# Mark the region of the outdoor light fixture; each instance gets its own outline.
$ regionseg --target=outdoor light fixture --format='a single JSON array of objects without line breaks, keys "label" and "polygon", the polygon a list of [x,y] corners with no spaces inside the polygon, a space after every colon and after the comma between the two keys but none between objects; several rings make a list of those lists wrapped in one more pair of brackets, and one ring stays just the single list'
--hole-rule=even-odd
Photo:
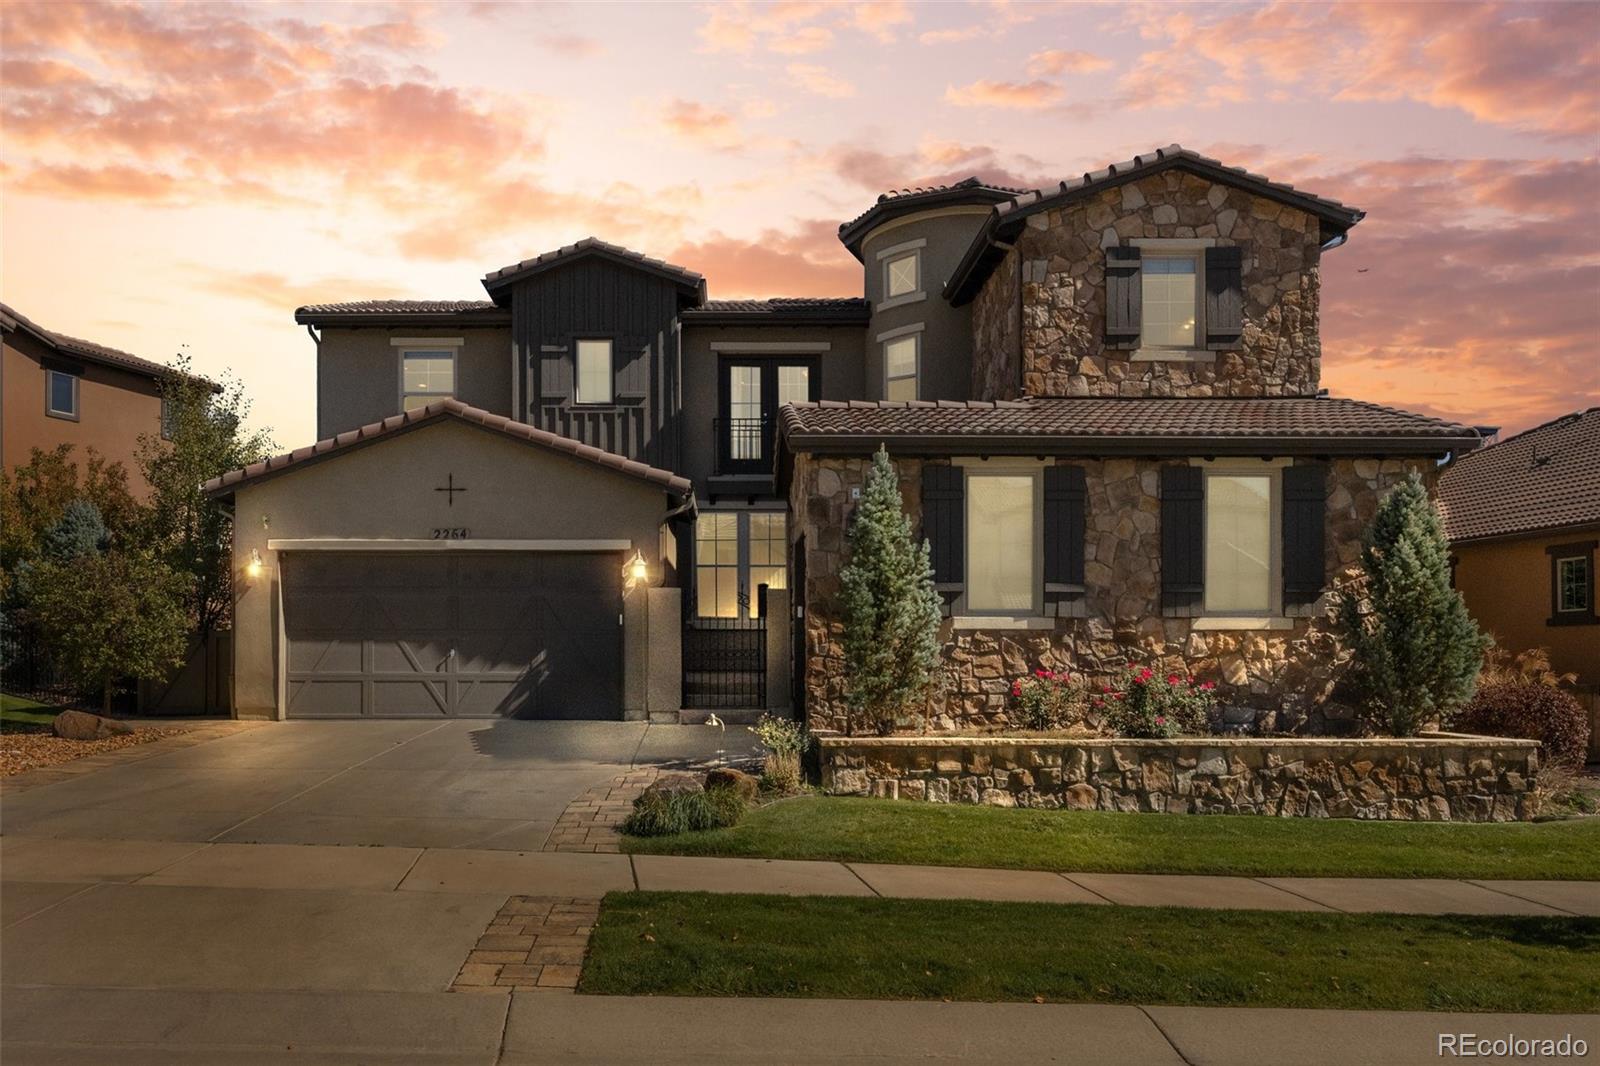
[{"label": "outdoor light fixture", "polygon": [[263,562],[257,549],[252,549],[250,559],[246,565],[245,570],[247,577],[253,580],[257,579],[261,576],[263,569]]},{"label": "outdoor light fixture", "polygon": [[648,563],[637,548],[634,555],[626,565],[625,572],[631,584],[638,584],[647,582],[649,577]]}]

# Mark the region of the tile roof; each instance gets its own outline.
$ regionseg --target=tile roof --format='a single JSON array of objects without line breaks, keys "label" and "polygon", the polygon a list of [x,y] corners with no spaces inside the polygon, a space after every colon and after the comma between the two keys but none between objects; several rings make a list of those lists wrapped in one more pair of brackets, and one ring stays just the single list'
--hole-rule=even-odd
[{"label": "tile roof", "polygon": [[306,305],[296,309],[296,316],[303,314],[325,316],[375,314],[458,314],[476,311],[497,311],[498,307],[493,301],[481,300],[412,300],[380,299]]},{"label": "tile roof", "polygon": [[870,318],[870,306],[867,300],[857,297],[774,297],[762,299],[709,300],[699,307],[685,310],[683,314],[685,321],[752,322],[841,322],[863,324]]},{"label": "tile roof", "polygon": [[860,259],[860,246],[867,233],[883,221],[932,206],[965,203],[989,204],[1003,202],[1018,194],[1027,193],[1026,189],[986,183],[975,175],[951,184],[911,187],[885,192],[867,210],[839,226],[839,238],[856,257]]},{"label": "tile roof", "polygon": [[1174,143],[1117,163],[1061,181],[1056,187],[1023,192],[996,205],[984,229],[976,236],[944,289],[945,297],[958,305],[969,301],[1002,257],[993,247],[995,240],[1008,242],[1025,223],[1027,217],[1099,191],[1172,168],[1182,168],[1219,183],[1233,185],[1275,201],[1285,203],[1321,218],[1325,241],[1348,230],[1364,217],[1365,212],[1336,200],[1307,193],[1287,183],[1277,182],[1239,167],[1231,167]]},{"label": "tile roof", "polygon": [[632,267],[661,275],[698,294],[699,299],[703,301],[705,294],[705,279],[701,274],[594,237],[588,237],[574,243],[490,272],[483,279],[484,287],[491,292],[531,274],[546,270],[563,261],[586,255],[601,255]]},{"label": "tile roof", "polygon": [[[158,380],[174,373],[171,367],[104,345],[46,329],[8,305],[0,302],[0,328],[8,332],[20,330],[28,333],[47,346],[61,353],[120,369],[135,372]],[[192,379],[210,386],[213,391],[221,392],[221,386],[199,375],[189,375]]]},{"label": "tile roof", "polygon": [[937,452],[963,447],[1011,445],[1024,452],[1048,444],[1088,453],[1142,451],[1179,444],[1223,451],[1256,448],[1264,444],[1294,444],[1311,451],[1437,454],[1476,446],[1479,434],[1471,427],[1355,400],[1323,397],[1274,397],[1266,398],[1038,398],[990,402],[824,402],[786,406],[781,413],[781,433],[793,451],[841,449],[897,440],[907,449]]},{"label": "tile roof", "polygon": [[1448,466],[1440,476],[1438,489],[1448,537],[1454,542],[1580,525],[1600,525],[1600,407],[1592,407],[1552,421],[1465,456]]},{"label": "tile roof", "polygon": [[275,476],[339,453],[432,422],[453,418],[500,432],[514,439],[561,453],[655,484],[675,494],[688,494],[692,488],[690,481],[669,471],[650,466],[451,399],[446,399],[394,416],[224,474],[205,483],[204,490],[214,496],[230,496],[239,486]]}]

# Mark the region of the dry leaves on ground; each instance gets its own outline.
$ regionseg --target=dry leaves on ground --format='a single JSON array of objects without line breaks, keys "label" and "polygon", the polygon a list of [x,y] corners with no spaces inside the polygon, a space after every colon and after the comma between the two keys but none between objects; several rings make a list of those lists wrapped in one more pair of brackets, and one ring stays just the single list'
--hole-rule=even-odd
[{"label": "dry leaves on ground", "polygon": [[7,777],[36,768],[56,765],[88,756],[117,750],[180,734],[187,730],[172,728],[138,728],[135,732],[93,741],[70,740],[61,738],[48,731],[28,732],[7,730],[0,734],[0,777]]}]

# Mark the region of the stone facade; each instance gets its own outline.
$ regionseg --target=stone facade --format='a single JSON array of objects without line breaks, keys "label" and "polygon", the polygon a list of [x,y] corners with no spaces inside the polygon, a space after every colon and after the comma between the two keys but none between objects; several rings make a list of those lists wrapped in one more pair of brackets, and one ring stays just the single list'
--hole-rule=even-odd
[{"label": "stone facade", "polygon": [[[995,732],[1014,728],[1010,680],[1040,668],[1086,675],[1093,684],[1112,681],[1123,668],[1133,663],[1216,681],[1225,723],[1234,730],[1320,734],[1348,728],[1352,710],[1336,701],[1335,689],[1347,658],[1333,623],[1334,597],[1328,594],[1292,619],[1292,628],[1271,630],[1205,630],[1194,619],[1163,617],[1160,601],[1159,469],[1184,458],[1061,459],[1085,467],[1088,492],[1082,617],[1057,617],[1043,630],[956,628],[949,619],[942,629],[945,665],[941,688],[922,714],[901,724],[905,732]],[[852,490],[864,485],[869,459],[797,454],[790,483],[791,537],[805,547],[805,682],[807,714],[814,728],[849,731],[838,600]],[[1415,469],[1431,477],[1431,464],[1422,460],[1337,459],[1329,463],[1326,548],[1330,590],[1348,582],[1359,554],[1361,535],[1384,493]],[[921,524],[921,459],[896,459],[904,506],[915,528]]]},{"label": "stone facade", "polygon": [[[1174,168],[1029,218],[1027,228],[974,300],[973,396],[980,399],[1011,399],[1025,393],[1032,396],[1214,397],[1315,395],[1320,377],[1319,280],[1320,229],[1316,218],[1302,211]],[[1105,347],[1105,248],[1143,238],[1202,240],[1243,249],[1244,326],[1238,347],[1230,351],[1204,352],[1198,360],[1146,360],[1135,351]]]},{"label": "stone facade", "polygon": [[1539,810],[1533,782],[1538,769],[1537,742],[1441,734],[1407,739],[1349,740],[1248,740],[1201,738],[1168,740],[872,738],[824,738],[821,742],[822,785],[831,794],[1014,807],[1165,813],[1234,814],[1424,821],[1502,822],[1531,819]]}]

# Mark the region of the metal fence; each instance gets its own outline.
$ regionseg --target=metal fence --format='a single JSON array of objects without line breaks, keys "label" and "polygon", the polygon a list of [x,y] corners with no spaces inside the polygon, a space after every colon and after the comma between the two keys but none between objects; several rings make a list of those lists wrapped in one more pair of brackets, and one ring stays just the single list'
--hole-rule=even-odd
[{"label": "metal fence", "polygon": [[693,619],[686,624],[683,635],[683,707],[691,709],[760,709],[766,705],[766,625],[764,617],[746,619]]},{"label": "metal fence", "polygon": [[[103,694],[97,687],[87,687],[66,676],[55,662],[37,631],[22,618],[10,611],[0,613],[0,689],[9,694],[53,705],[83,705],[97,710],[102,706]],[[131,682],[113,687],[113,709],[131,711],[136,703],[136,694]]]}]

